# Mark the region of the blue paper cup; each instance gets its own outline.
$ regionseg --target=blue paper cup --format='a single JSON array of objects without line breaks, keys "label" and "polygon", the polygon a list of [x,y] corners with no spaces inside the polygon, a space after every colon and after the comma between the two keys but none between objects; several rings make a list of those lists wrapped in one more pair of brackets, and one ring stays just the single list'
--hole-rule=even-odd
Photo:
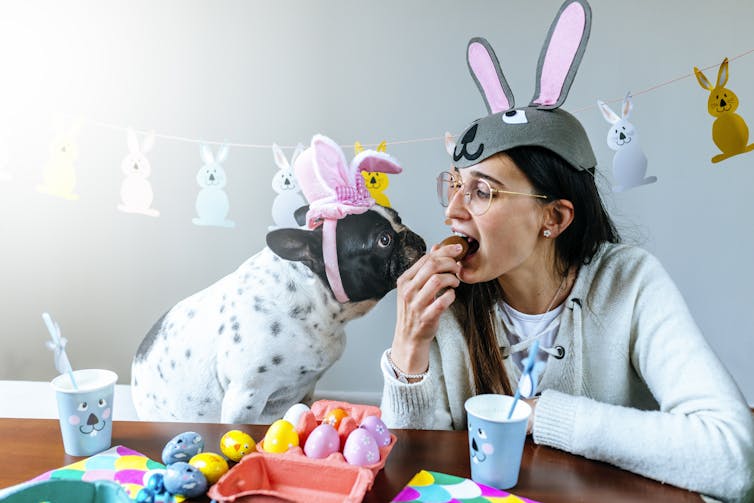
[{"label": "blue paper cup", "polygon": [[528,419],[531,413],[531,406],[519,399],[510,420],[506,419],[514,399],[508,395],[484,394],[469,398],[464,404],[467,415],[471,472],[471,477],[475,482],[500,489],[507,489],[517,485]]},{"label": "blue paper cup", "polygon": [[73,372],[78,389],[75,389],[68,374],[61,374],[50,382],[55,390],[64,449],[67,454],[74,456],[90,456],[111,447],[113,397],[117,375],[112,371],[101,369],[84,369]]}]

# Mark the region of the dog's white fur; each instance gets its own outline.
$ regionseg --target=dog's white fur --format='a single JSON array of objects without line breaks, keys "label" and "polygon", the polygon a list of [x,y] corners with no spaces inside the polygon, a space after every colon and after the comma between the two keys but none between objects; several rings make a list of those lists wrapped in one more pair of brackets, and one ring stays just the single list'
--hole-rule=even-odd
[{"label": "dog's white fur", "polygon": [[[348,321],[364,315],[377,303],[375,299],[341,304],[335,300],[330,289],[306,266],[301,263],[281,259],[267,247],[242,264],[237,270],[209,287],[180,302],[157,322],[140,347],[132,366],[132,398],[141,420],[174,420],[199,422],[246,423],[266,424],[280,418],[293,403],[310,401],[318,379],[343,353],[346,340],[344,326]],[[406,229],[401,224],[392,227]]]}]

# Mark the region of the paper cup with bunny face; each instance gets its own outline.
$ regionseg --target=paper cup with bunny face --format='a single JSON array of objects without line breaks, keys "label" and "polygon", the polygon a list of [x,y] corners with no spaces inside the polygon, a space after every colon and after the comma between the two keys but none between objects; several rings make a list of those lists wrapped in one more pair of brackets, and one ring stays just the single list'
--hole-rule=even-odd
[{"label": "paper cup with bunny face", "polygon": [[507,419],[510,408],[514,401],[513,397],[505,395],[484,394],[469,398],[465,403],[469,436],[471,477],[475,482],[500,489],[507,489],[517,485],[528,419],[531,413],[531,407],[519,399],[511,417]]},{"label": "paper cup with bunny face", "polygon": [[64,449],[67,454],[74,456],[90,456],[111,447],[112,427],[112,414],[114,391],[117,375],[112,371],[101,369],[84,369],[73,372],[78,389],[74,387],[68,374],[62,374],[52,380],[51,384],[55,390]]}]

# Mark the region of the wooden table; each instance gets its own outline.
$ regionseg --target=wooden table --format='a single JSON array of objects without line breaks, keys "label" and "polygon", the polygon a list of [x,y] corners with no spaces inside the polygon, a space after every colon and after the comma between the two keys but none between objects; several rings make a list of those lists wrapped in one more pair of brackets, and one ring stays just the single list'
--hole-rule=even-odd
[{"label": "wooden table", "polygon": [[[543,502],[583,502],[594,501],[625,502],[648,501],[679,502],[701,502],[697,494],[653,481],[600,462],[596,462],[546,447],[538,446],[527,440],[518,484],[511,492]],[[384,468],[376,478],[373,487],[367,494],[363,502],[376,503],[388,503],[420,469],[424,469],[466,477],[470,475],[467,433],[463,431],[394,430],[397,440]],[[0,489],[22,482],[51,469],[61,467],[81,459],[66,455],[63,450],[58,421],[47,419],[0,419]],[[250,433],[254,439],[262,439],[267,427],[260,425],[240,425],[165,423],[115,421],[113,428],[113,445],[123,445],[140,452],[156,460],[160,460],[162,448],[167,441],[180,432],[195,431],[203,435],[209,444],[207,450],[218,452],[220,438],[226,431],[236,428]],[[218,446],[215,450],[209,447],[214,441]]]}]

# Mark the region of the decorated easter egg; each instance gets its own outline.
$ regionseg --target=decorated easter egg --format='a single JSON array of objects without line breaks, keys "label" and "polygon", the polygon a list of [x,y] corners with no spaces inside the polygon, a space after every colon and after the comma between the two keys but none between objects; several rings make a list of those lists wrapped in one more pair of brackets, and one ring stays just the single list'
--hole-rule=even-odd
[{"label": "decorated easter egg", "polygon": [[221,452],[229,459],[235,462],[240,461],[243,456],[255,449],[256,445],[252,437],[248,434],[240,430],[230,430],[221,437],[220,446]]},{"label": "decorated easter egg", "polygon": [[331,425],[327,423],[322,423],[313,430],[308,437],[304,446],[304,452],[309,458],[321,459],[326,457],[335,452],[340,451],[340,439],[337,430]]},{"label": "decorated easter egg", "polygon": [[384,423],[379,417],[372,415],[365,417],[364,419],[359,427],[364,429],[372,435],[376,441],[379,447],[387,446],[390,444],[391,440],[390,432]]},{"label": "decorated easter egg", "polygon": [[283,417],[283,419],[288,421],[296,427],[299,425],[299,420],[303,414],[310,410],[308,406],[302,403],[297,403],[290,407],[286,412]]},{"label": "decorated easter egg", "polygon": [[263,441],[263,447],[266,452],[279,453],[286,452],[289,448],[299,446],[299,437],[292,423],[286,420],[281,419],[276,421],[268,428]]},{"label": "decorated easter egg", "polygon": [[365,429],[361,428],[357,428],[347,437],[343,451],[343,454],[347,462],[352,465],[365,466],[377,463],[380,459],[379,449],[376,441],[372,435]]},{"label": "decorated easter egg", "polygon": [[190,431],[178,434],[166,444],[162,452],[162,460],[165,465],[169,465],[179,461],[187,462],[195,455],[203,451],[204,447],[204,439],[200,434]]},{"label": "decorated easter egg", "polygon": [[210,452],[205,452],[196,455],[189,460],[189,464],[198,469],[205,477],[210,485],[215,483],[223,475],[229,470],[227,462],[223,457],[218,454]]},{"label": "decorated easter egg", "polygon": [[327,423],[331,425],[337,430],[342,419],[348,416],[347,412],[340,408],[335,408],[326,414],[323,419],[323,423]]},{"label": "decorated easter egg", "polygon": [[186,462],[180,461],[167,466],[164,478],[164,485],[166,490],[171,493],[185,496],[191,498],[199,496],[205,493],[208,485],[206,477],[198,469]]}]

